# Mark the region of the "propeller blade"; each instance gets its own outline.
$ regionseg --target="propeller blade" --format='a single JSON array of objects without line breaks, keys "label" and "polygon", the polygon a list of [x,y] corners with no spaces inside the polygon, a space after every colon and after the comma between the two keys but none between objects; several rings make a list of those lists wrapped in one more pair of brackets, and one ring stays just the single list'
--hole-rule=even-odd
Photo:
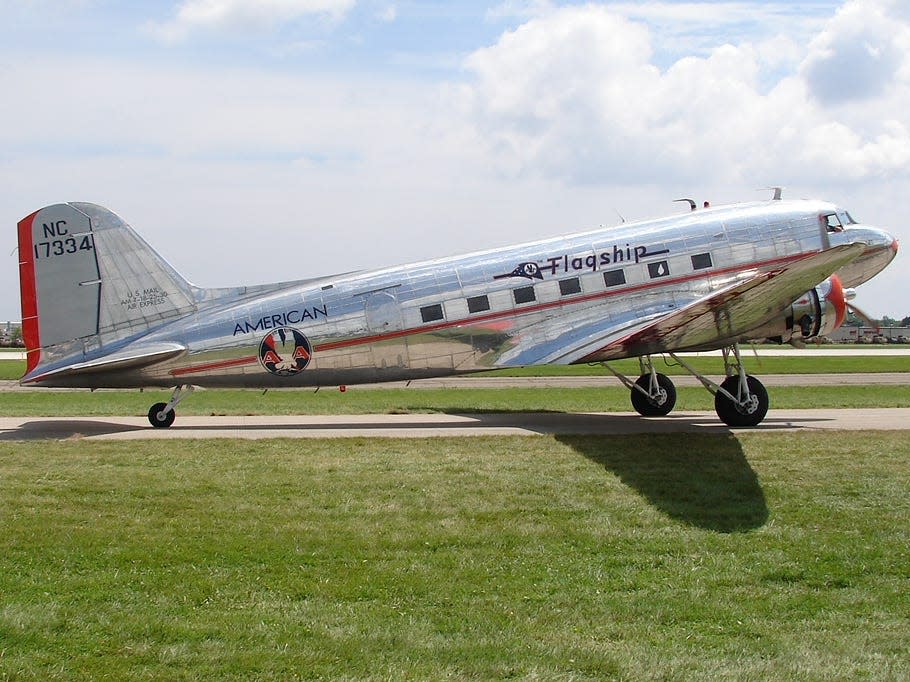
[{"label": "propeller blade", "polygon": [[844,289],[840,278],[836,275],[832,275],[828,281],[828,290],[824,297],[832,304],[836,312],[836,320],[834,328],[838,328],[842,325],[846,318],[848,306],[847,301],[849,300],[847,292]]},{"label": "propeller blade", "polygon": [[862,321],[864,325],[875,329],[876,333],[880,332],[880,326],[878,322],[855,305],[851,303],[848,306],[851,313]]}]

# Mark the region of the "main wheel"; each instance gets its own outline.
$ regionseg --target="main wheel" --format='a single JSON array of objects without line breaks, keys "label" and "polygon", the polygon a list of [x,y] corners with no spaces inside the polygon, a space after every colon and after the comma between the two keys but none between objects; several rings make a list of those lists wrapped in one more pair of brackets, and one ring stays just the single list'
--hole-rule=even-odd
[{"label": "main wheel", "polygon": [[152,426],[158,428],[166,428],[172,426],[176,416],[174,409],[167,412],[161,419],[159,415],[168,404],[162,402],[154,404],[150,409],[148,413],[148,419]]},{"label": "main wheel", "polygon": [[[751,375],[746,375],[750,396],[749,400],[743,405],[738,404],[719,392],[715,394],[715,410],[719,418],[726,424],[730,426],[757,426],[765,417],[769,407],[769,399],[767,391],[761,382]],[[739,376],[729,376],[722,382],[721,387],[734,396],[739,396]]]},{"label": "main wheel", "polygon": [[[631,402],[634,409],[643,416],[664,416],[670,413],[675,405],[676,399],[676,392],[675,387],[671,380],[665,375],[659,373],[656,375],[658,386],[657,396],[649,396],[634,388],[631,391]],[[636,385],[642,388],[645,392],[649,392],[651,378],[650,374],[644,374],[635,381]]]}]

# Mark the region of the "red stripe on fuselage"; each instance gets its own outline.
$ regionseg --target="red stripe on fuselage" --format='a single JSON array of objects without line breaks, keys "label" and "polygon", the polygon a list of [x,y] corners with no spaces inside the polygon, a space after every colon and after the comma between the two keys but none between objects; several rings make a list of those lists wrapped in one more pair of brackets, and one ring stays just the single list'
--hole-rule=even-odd
[{"label": "red stripe on fuselage", "polygon": [[809,253],[762,262],[757,264],[743,265],[705,273],[698,273],[671,279],[662,279],[628,287],[594,293],[502,311],[494,312],[454,321],[448,321],[416,328],[401,330],[380,335],[362,337],[321,344],[315,347],[314,351],[331,350],[364,344],[368,344],[415,334],[433,332],[460,326],[474,326],[487,321],[518,317],[522,315],[559,307],[631,294],[649,289],[674,286],[696,280],[747,270],[784,264],[804,258],[813,254]]},{"label": "red stripe on fuselage", "polygon": [[[713,271],[696,273],[682,277],[653,281],[630,287],[626,287],[529,306],[479,315],[474,315],[469,318],[391,332],[387,333],[328,342],[314,346],[313,353],[375,343],[383,341],[417,334],[428,333],[461,326],[475,326],[484,322],[513,318],[547,309],[625,295],[648,289],[673,286],[697,280],[750,270],[761,267],[766,268],[791,263],[812,255],[817,252],[809,252],[752,264],[745,264]],[[230,368],[258,362],[258,356],[249,356],[244,358],[206,363],[173,370],[171,376],[179,376],[212,370]]]},{"label": "red stripe on fuselage", "polygon": [[19,267],[21,308],[22,320],[22,333],[27,355],[27,374],[36,368],[40,360],[40,338],[38,320],[38,308],[32,230],[34,220],[37,215],[37,211],[18,222]]}]

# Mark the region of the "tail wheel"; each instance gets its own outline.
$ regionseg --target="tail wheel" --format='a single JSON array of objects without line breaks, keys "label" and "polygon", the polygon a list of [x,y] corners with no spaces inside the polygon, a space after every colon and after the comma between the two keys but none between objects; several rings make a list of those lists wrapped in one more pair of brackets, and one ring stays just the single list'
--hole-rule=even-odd
[{"label": "tail wheel", "polygon": [[656,373],[658,388],[656,394],[650,396],[651,374],[643,374],[634,383],[646,393],[643,393],[636,388],[631,389],[631,402],[634,409],[642,416],[664,416],[670,413],[675,405],[676,399],[676,392],[674,384],[665,374]]},{"label": "tail wheel", "polygon": [[[732,401],[720,391],[715,394],[715,410],[719,418],[729,426],[757,426],[765,417],[769,407],[769,399],[767,391],[761,382],[750,374],[746,377],[750,396],[742,405]],[[721,383],[721,388],[727,391],[732,395],[739,397],[739,376],[729,376]]]},{"label": "tail wheel", "polygon": [[153,404],[148,413],[148,419],[152,426],[158,428],[166,428],[171,426],[175,420],[176,416],[175,411],[172,409],[162,416],[161,417],[161,412],[167,407],[167,403],[160,402],[162,403]]}]

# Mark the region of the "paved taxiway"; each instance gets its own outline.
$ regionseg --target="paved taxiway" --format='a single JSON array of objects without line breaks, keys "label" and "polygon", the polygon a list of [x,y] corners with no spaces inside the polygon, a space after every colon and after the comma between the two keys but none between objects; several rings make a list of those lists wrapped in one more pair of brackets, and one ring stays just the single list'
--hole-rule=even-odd
[{"label": "paved taxiway", "polygon": [[[176,424],[169,429],[153,429],[142,417],[34,417],[0,418],[0,440],[28,440],[81,438],[96,440],[219,438],[261,439],[266,438],[402,437],[559,434],[588,435],[612,435],[642,433],[722,433],[732,431],[720,422],[713,412],[682,411],[666,417],[644,418],[632,413],[499,413],[469,415],[455,414],[273,416],[236,416],[230,417],[178,416]],[[910,408],[875,409],[773,410],[759,427],[739,431],[864,430],[869,429],[910,430]]]}]

